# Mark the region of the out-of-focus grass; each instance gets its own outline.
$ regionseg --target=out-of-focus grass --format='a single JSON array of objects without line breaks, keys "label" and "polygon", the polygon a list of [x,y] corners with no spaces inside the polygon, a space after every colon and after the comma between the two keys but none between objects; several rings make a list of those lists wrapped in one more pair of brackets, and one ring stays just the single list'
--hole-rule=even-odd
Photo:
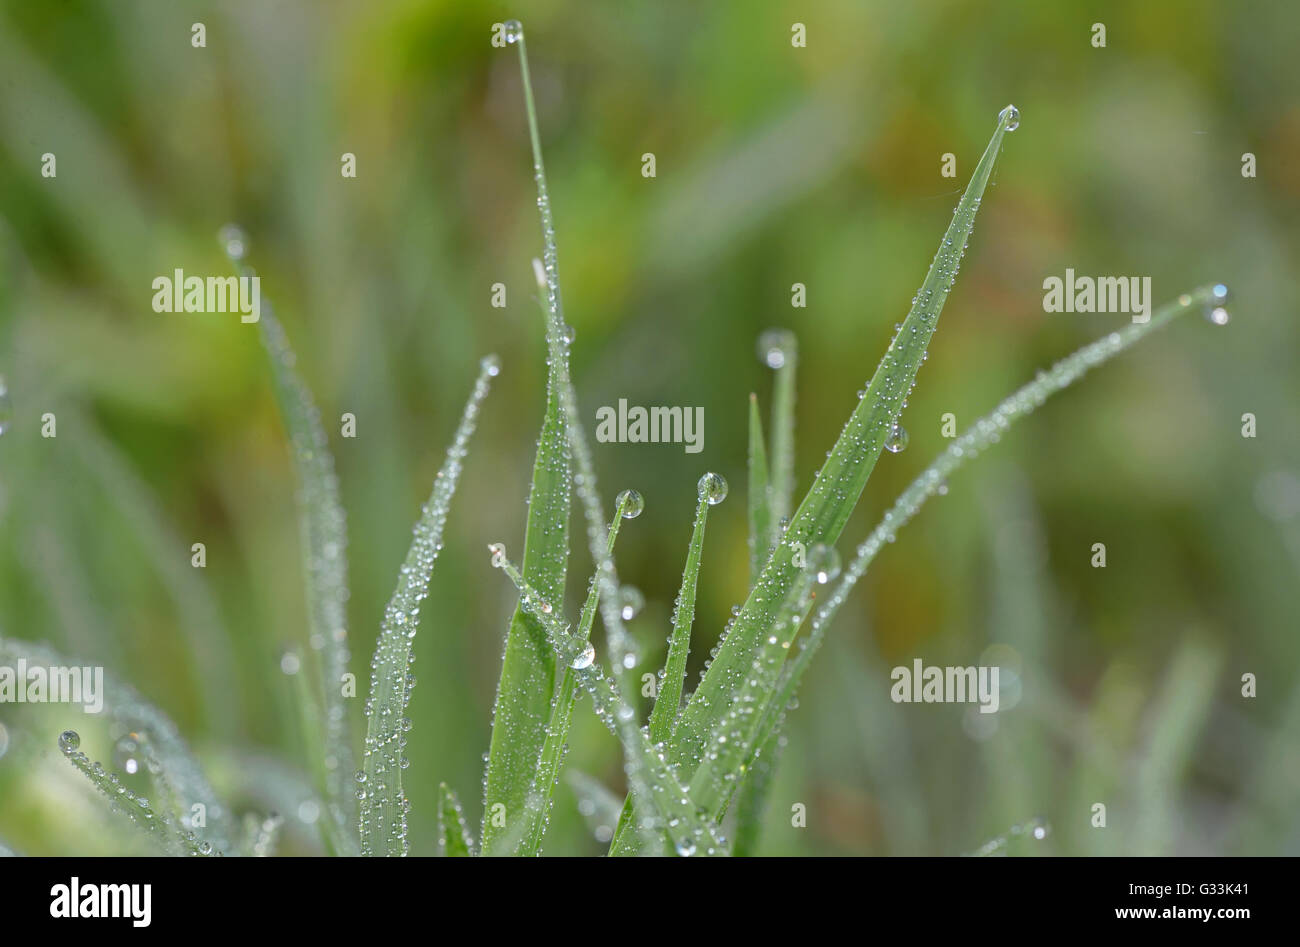
[{"label": "out-of-focus grass", "polygon": [[[962,852],[1036,814],[1054,826],[1044,851],[1115,853],[1146,843],[1166,851],[1297,852],[1295,790],[1300,679],[1290,592],[1300,569],[1296,289],[1288,274],[1300,244],[1300,106],[1289,43],[1300,13],[1280,3],[1107,5],[1079,17],[1042,4],[803,5],[809,49],[789,48],[790,12],[775,3],[553,5],[538,11],[439,3],[173,7],[137,0],[54,7],[0,3],[0,361],[16,417],[0,446],[0,631],[102,661],[170,713],[220,785],[252,808],[279,790],[252,781],[264,756],[304,762],[278,657],[306,636],[290,470],[255,334],[224,316],[153,314],[148,283],[162,272],[224,272],[212,234],[226,220],[243,221],[333,438],[350,532],[353,656],[369,654],[417,504],[424,498],[480,354],[502,353],[498,405],[534,405],[543,383],[530,271],[536,230],[513,57],[489,46],[491,22],[517,13],[549,54],[534,73],[566,260],[566,305],[584,419],[616,400],[705,406],[706,451],[693,457],[668,446],[595,445],[603,484],[640,488],[648,504],[619,568],[650,600],[630,629],[656,667],[681,569],[680,502],[705,468],[742,484],[747,435],[744,400],[770,373],[747,353],[762,328],[788,325],[801,339],[797,489],[802,490],[909,301],[959,185],[939,176],[940,155],[954,151],[964,181],[994,103],[1017,102],[1025,122],[1001,165],[953,301],[905,417],[912,446],[879,468],[849,532],[858,536],[939,448],[939,415],[952,410],[963,424],[1033,372],[1124,318],[1042,314],[1042,278],[1064,272],[1151,275],[1157,301],[1212,276],[1235,289],[1234,321],[1225,331],[1169,333],[1024,424],[883,554],[836,624],[793,713],[762,852]],[[487,411],[430,596],[443,619],[421,630],[409,787],[413,851],[434,851],[440,780],[458,789],[472,824],[509,596],[480,551],[490,537],[516,548],[537,417]],[[66,711],[0,705],[0,839],[24,854],[108,851],[136,843],[107,824],[53,747]],[[998,643],[1019,653],[1025,694],[992,734],[971,736],[959,708],[899,706],[886,700],[889,667],[911,660],[967,664]],[[707,562],[690,679],[747,583],[746,559]],[[575,715],[568,766],[620,788],[619,748],[588,714]],[[584,821],[567,786],[557,791],[547,852],[579,851]],[[709,517],[711,549],[744,549],[746,512],[738,501]],[[334,438],[342,411],[358,415],[356,440]],[[1091,803],[1106,802],[1110,829],[1088,827]],[[189,47],[190,22],[207,22],[208,49]],[[358,180],[338,177],[343,151],[358,154]],[[1108,49],[1088,46],[1092,21],[1107,22]],[[58,414],[58,439],[38,437],[42,412]],[[808,284],[808,309],[789,308],[791,283]],[[1107,542],[1109,568],[1089,567],[1089,546]],[[1260,675],[1259,698],[1238,696],[1245,671]],[[505,311],[487,305],[495,281],[510,287]],[[188,567],[194,541],[207,543],[207,570]],[[1240,177],[1242,152],[1258,154],[1259,178]],[[808,829],[790,828],[792,803],[809,806]],[[658,178],[640,178],[642,152],[657,153]],[[38,176],[44,152],[58,155],[58,179]],[[1238,435],[1246,411],[1260,418],[1256,440]],[[289,830],[290,849],[309,850],[311,834]]]}]

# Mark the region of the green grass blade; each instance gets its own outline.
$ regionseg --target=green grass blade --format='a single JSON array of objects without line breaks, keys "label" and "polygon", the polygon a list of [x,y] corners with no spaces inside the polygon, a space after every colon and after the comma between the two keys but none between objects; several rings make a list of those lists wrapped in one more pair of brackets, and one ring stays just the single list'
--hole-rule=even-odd
[{"label": "green grass blade", "polygon": [[733,855],[737,857],[751,857],[757,854],[770,792],[778,762],[782,741],[780,728],[770,733],[765,741],[758,746],[748,766],[734,803],[736,817],[733,846]]},{"label": "green grass blade", "polygon": [[975,422],[905,489],[858,550],[832,594],[823,601],[812,618],[808,638],[783,677],[782,684],[767,706],[756,743],[761,746],[778,726],[812,658],[824,639],[826,628],[881,548],[893,540],[899,529],[912,519],[949,476],[994,443],[1012,423],[1031,413],[1049,397],[1071,385],[1090,370],[1101,365],[1177,317],[1191,310],[1209,310],[1225,303],[1228,294],[1222,284],[1203,287],[1157,309],[1146,323],[1131,324],[1074,352],[1002,401],[994,411]]},{"label": "green grass blade", "polygon": [[[870,473],[898,419],[904,401],[913,384],[955,276],[980,203],[1012,115],[1009,108],[1002,113],[989,144],[974,173],[910,311],[890,345],[863,398],[859,402],[784,535],[784,541],[834,544],[859,498]],[[709,739],[733,705],[735,693],[744,683],[777,616],[776,611],[803,570],[780,549],[769,560],[737,620],[683,714],[674,742],[673,759],[680,764],[698,765]],[[707,800],[696,800],[708,810]]]},{"label": "green grass blade", "polygon": [[[658,693],[649,719],[649,740],[654,745],[663,744],[670,740],[679,716],[688,660],[698,581],[709,503],[702,495],[698,503],[680,588],[673,615],[673,625],[664,669],[660,676]],[[615,855],[632,854],[631,840],[627,832],[634,814],[631,798],[625,801],[609,854]]]},{"label": "green grass blade", "polygon": [[[771,491],[771,529],[779,531],[783,520],[790,516],[794,495],[795,387],[797,359],[797,344],[794,334],[786,330],[769,330],[760,342],[764,350],[765,363],[775,371],[772,411]],[[769,539],[769,546],[775,544],[777,537],[774,532]]]},{"label": "green grass blade", "polygon": [[[326,754],[336,765],[316,769],[327,803],[328,819],[321,822],[334,848],[344,854],[355,854],[355,802],[350,795],[350,775],[354,770],[351,726],[343,691],[350,660],[347,632],[347,531],[334,462],[315,401],[294,367],[296,359],[283,328],[268,302],[263,301],[258,326],[268,357],[276,399],[290,443],[290,451],[298,485],[297,499],[311,643],[320,692],[314,696],[323,709],[319,715]],[[237,228],[227,227],[220,234],[224,250],[241,277],[253,275],[243,261],[249,242]]]},{"label": "green grass blade", "polygon": [[408,848],[405,798],[400,774],[405,763],[402,752],[410,725],[404,713],[410,694],[410,662],[412,641],[418,629],[420,604],[427,595],[430,576],[442,545],[443,530],[482,401],[488,393],[491,378],[500,371],[494,355],[482,360],[481,369],[429,498],[414,528],[414,536],[393,594],[386,609],[372,662],[370,693],[366,708],[368,720],[363,769],[357,776],[357,794],[360,799],[360,850],[363,855],[405,855]]},{"label": "green grass blade", "polygon": [[[569,521],[571,494],[571,463],[568,415],[561,402],[568,383],[568,345],[561,315],[556,244],[523,35],[521,29],[510,34],[518,45],[543,236],[543,260],[538,277],[543,293],[548,353],[547,403],[534,466],[524,550],[523,569],[530,582],[557,605],[562,604],[569,548]],[[482,835],[484,852],[495,850],[495,843],[506,834],[523,838],[511,824],[525,818],[550,715],[555,686],[555,659],[542,628],[518,606],[511,621],[496,702],[485,782],[485,805]],[[497,806],[504,806],[505,819],[499,821],[489,817]]]},{"label": "green grass blade", "polygon": [[770,552],[773,539],[773,523],[771,490],[762,423],[756,395],[751,393],[749,405],[748,491],[748,517],[751,564],[750,580],[751,585],[756,582]]},{"label": "green grass blade", "polygon": [[470,857],[473,852],[473,846],[466,821],[459,802],[454,792],[444,782],[439,785],[440,800],[438,824],[438,835],[439,845],[443,855],[450,857]]},{"label": "green grass blade", "polygon": [[702,495],[698,501],[693,527],[680,587],[673,615],[673,623],[668,652],[657,696],[649,720],[650,740],[656,744],[670,740],[679,717],[688,661],[702,551],[710,501]]},{"label": "green grass blade", "polygon": [[[559,693],[554,702],[534,785],[529,814],[530,824],[526,831],[520,854],[527,855],[540,853],[542,841],[548,822],[548,814],[563,758],[578,687],[578,671],[567,666],[563,672]],[[619,498],[615,513],[608,530],[607,550],[612,556],[621,523],[627,513],[642,502],[639,495],[626,490]],[[594,575],[589,584],[589,591],[580,616],[577,635],[583,642],[589,639],[598,604],[598,583]]]},{"label": "green grass blade", "polygon": [[493,554],[493,563],[503,570],[521,593],[524,606],[542,625],[561,660],[578,671],[578,683],[589,695],[598,718],[624,744],[632,790],[642,804],[653,808],[659,815],[658,829],[667,832],[678,855],[704,854],[712,856],[726,854],[727,846],[713,822],[702,816],[692,804],[674,769],[660,750],[652,746],[645,731],[635,725],[635,711],[622,697],[614,680],[604,673],[589,643],[572,633],[554,615],[554,609],[539,591],[532,587],[498,547]]},{"label": "green grass blade", "polygon": [[[191,840],[203,855],[216,851],[233,851],[237,835],[230,811],[219,799],[173,722],[160,710],[142,699],[134,689],[105,672],[103,679],[103,713],[121,733],[138,735],[142,742],[146,740],[157,768],[156,777],[165,780],[174,795],[179,811],[176,829],[179,833],[192,832]],[[44,646],[0,637],[0,666],[15,667],[20,659],[32,667],[73,667],[79,664]],[[74,759],[80,740],[79,735],[74,741],[60,741],[60,747],[78,769],[90,776],[98,789],[105,791],[94,765],[87,760]],[[195,805],[201,807],[206,825],[191,824],[191,814]],[[108,774],[104,773],[102,782],[112,787],[112,799],[119,795]],[[128,811],[146,822],[148,817]]]}]

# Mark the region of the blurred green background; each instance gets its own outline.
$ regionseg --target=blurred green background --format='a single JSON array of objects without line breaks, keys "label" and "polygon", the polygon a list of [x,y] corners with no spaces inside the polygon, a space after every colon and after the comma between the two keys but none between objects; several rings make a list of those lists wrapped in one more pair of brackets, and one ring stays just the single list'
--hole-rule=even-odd
[{"label": "blurred green background", "polygon": [[[690,456],[674,445],[594,445],[605,500],[632,485],[648,506],[620,537],[620,572],[651,601],[632,626],[652,671],[662,657],[700,473],[723,472],[732,496],[710,516],[689,684],[747,583],[744,498],[747,394],[770,392],[754,341],[767,326],[788,326],[800,339],[797,473],[802,494],[901,319],[1004,104],[1021,109],[904,420],[911,446],[881,460],[841,545],[846,556],[893,498],[944,446],[939,417],[953,411],[961,428],[1039,370],[1128,317],[1043,313],[1043,278],[1065,273],[1151,276],[1156,305],[1212,280],[1234,290],[1229,326],[1186,318],[1050,402],[950,485],[878,560],[838,619],[793,712],[760,850],[775,854],[959,854],[1037,816],[1052,826],[1046,841],[1010,843],[1011,854],[1300,853],[1300,687],[1296,584],[1300,565],[1300,336],[1295,278],[1300,200],[1300,7],[1285,3],[664,2],[106,2],[0,3],[0,363],[13,405],[0,448],[0,632],[104,664],[170,713],[238,810],[288,812],[287,852],[319,850],[296,813],[307,756],[279,656],[304,644],[306,627],[291,468],[256,329],[226,314],[155,314],[150,305],[155,275],[227,273],[214,234],[237,220],[327,422],[349,518],[353,667],[364,685],[378,621],[481,355],[497,351],[504,365],[474,441],[417,641],[408,789],[414,853],[432,853],[437,781],[457,789],[477,826],[490,713],[513,592],[488,562],[487,541],[519,550],[544,381],[543,340],[529,261],[541,251],[516,54],[490,45],[492,23],[515,16],[525,22],[560,243],[560,263],[583,417],[618,402],[704,406],[705,451]],[[144,839],[107,811],[54,747],[58,731],[79,725],[90,757],[109,760],[113,741],[72,708],[0,706],[0,840],[29,855],[144,851]],[[928,664],[997,663],[1004,668],[1003,710],[990,721],[958,705],[893,705],[888,670],[918,657]],[[566,768],[623,791],[618,745],[585,708],[577,715]],[[601,852],[566,780],[557,793],[547,853]],[[585,587],[586,555],[577,543],[569,598]],[[356,414],[358,437],[338,438],[341,413]],[[206,543],[207,569],[190,568],[191,543]],[[1107,544],[1108,568],[1089,566],[1093,542]],[[494,282],[508,285],[508,307],[488,305]],[[358,178],[340,177],[342,153],[357,155]],[[57,414],[57,439],[39,436],[43,413]],[[806,23],[808,48],[791,48],[792,23]],[[1090,827],[1092,804],[1106,804],[1108,828]],[[1258,178],[1242,178],[1242,153],[1257,155]],[[790,307],[794,282],[807,284],[807,308]],[[1245,672],[1258,675],[1258,698],[1240,696]],[[958,179],[940,176],[942,154],[956,155]],[[191,48],[190,24],[202,21],[208,46]],[[642,153],[656,154],[657,178],[641,177]],[[807,828],[790,827],[793,804],[807,805]],[[1240,436],[1245,412],[1257,415],[1258,437]],[[45,152],[57,155],[57,178],[39,174]],[[1106,24],[1107,47],[1091,46],[1093,22]]]}]

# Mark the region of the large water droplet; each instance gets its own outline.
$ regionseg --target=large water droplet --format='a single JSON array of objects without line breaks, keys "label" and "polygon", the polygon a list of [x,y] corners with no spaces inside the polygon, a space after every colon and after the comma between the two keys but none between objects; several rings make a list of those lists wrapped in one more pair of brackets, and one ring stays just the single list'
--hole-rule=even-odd
[{"label": "large water droplet", "polygon": [[521,22],[512,18],[504,23],[504,36],[507,42],[511,44],[517,43],[523,36],[523,28]]},{"label": "large water droplet", "polygon": [[711,472],[701,477],[697,486],[698,498],[707,500],[709,505],[716,505],[720,503],[726,498],[728,490],[727,481],[719,474]]},{"label": "large water droplet", "polygon": [[761,334],[758,341],[758,355],[760,360],[770,368],[779,369],[783,367],[794,353],[796,345],[794,334],[789,331],[782,329],[768,329]]},{"label": "large water droplet", "polygon": [[838,552],[835,548],[824,543],[816,543],[808,551],[806,559],[806,570],[818,584],[826,584],[834,580],[841,572],[841,560]]},{"label": "large water droplet", "polygon": [[644,497],[637,490],[627,489],[618,494],[615,505],[623,510],[623,518],[628,519],[636,518],[643,512],[645,505]]},{"label": "large water droplet", "polygon": [[500,568],[504,566],[506,561],[506,547],[501,543],[492,543],[487,546],[491,554],[491,564],[493,567]]},{"label": "large water droplet", "polygon": [[905,449],[909,440],[908,434],[901,424],[895,423],[884,445],[885,449],[892,453],[898,453]]},{"label": "large water droplet", "polygon": [[1005,120],[1005,127],[1008,132],[1014,131],[1018,128],[1020,121],[1020,115],[1018,109],[1013,105],[1008,104],[999,114],[999,121]]},{"label": "large water droplet", "polygon": [[59,747],[63,752],[68,753],[76,751],[79,747],[81,743],[81,739],[79,733],[74,730],[65,730],[58,736],[58,743]]},{"label": "large water droplet", "polygon": [[576,656],[572,661],[570,666],[574,669],[581,670],[585,669],[591,666],[595,659],[595,650],[593,645],[589,642],[587,642],[583,651]]}]

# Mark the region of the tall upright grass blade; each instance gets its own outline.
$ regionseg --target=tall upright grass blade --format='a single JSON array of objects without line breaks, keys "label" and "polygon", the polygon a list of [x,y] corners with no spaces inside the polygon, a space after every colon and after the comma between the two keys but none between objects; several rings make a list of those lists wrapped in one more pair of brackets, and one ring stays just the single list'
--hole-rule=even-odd
[{"label": "tall upright grass blade", "polygon": [[686,790],[662,752],[651,745],[646,732],[634,725],[635,711],[622,697],[614,680],[605,674],[594,658],[594,649],[554,617],[554,610],[543,596],[528,584],[515,566],[498,546],[493,553],[493,564],[503,570],[521,593],[524,606],[546,629],[551,643],[562,661],[579,671],[578,682],[589,695],[598,718],[623,743],[628,762],[630,783],[639,803],[659,813],[658,829],[667,832],[678,855],[687,856],[699,853],[712,856],[726,854],[727,847],[714,825],[692,806]]},{"label": "tall upright grass blade", "polygon": [[[568,665],[563,671],[559,692],[555,698],[534,783],[528,816],[530,821],[519,853],[525,855],[540,854],[542,838],[546,830],[554,789],[562,763],[578,686],[578,671]],[[608,528],[607,550],[612,555],[622,520],[639,514],[643,501],[635,491],[624,491],[618,498],[615,514]],[[597,579],[593,576],[589,584],[589,591],[580,615],[577,636],[582,642],[589,639],[596,613],[599,593]]]},{"label": "tall upright grass blade", "polygon": [[466,821],[459,802],[454,792],[444,782],[439,785],[438,842],[442,854],[449,857],[467,857],[473,854],[473,846]]},{"label": "tall upright grass blade", "polygon": [[[912,386],[947,295],[952,286],[984,192],[1006,132],[1019,118],[1010,106],[1000,114],[997,127],[955,211],[954,216],[911,309],[891,343],[867,389],[782,537],[785,544],[834,544],[856,504],[875,463],[895,428],[905,399]],[[735,623],[683,713],[675,740],[673,759],[680,764],[694,766],[703,761],[706,746],[734,704],[736,692],[744,686],[754,663],[767,664],[759,653],[781,606],[804,570],[781,548],[769,560]],[[710,810],[712,800],[696,799],[697,803]]]},{"label": "tall upright grass blade", "polygon": [[831,595],[825,597],[811,619],[809,636],[783,676],[781,685],[766,707],[756,743],[761,745],[776,727],[796,692],[798,684],[824,638],[827,626],[879,551],[896,537],[898,531],[918,513],[928,498],[936,494],[946,479],[996,441],[1014,422],[1031,413],[1049,397],[1062,390],[1177,317],[1191,310],[1213,311],[1227,301],[1227,290],[1220,283],[1200,288],[1156,310],[1147,322],[1131,324],[1074,352],[1002,401],[993,412],[979,419],[958,438],[902,492],[889,511],[861,545]]},{"label": "tall upright grass blade", "polygon": [[[794,411],[796,392],[797,342],[793,333],[787,330],[775,329],[767,331],[760,340],[764,361],[775,372],[772,409],[771,487],[771,529],[780,531],[782,522],[790,516],[794,489],[795,420]],[[777,537],[775,532],[770,536],[769,545],[775,545]]]},{"label": "tall upright grass blade", "polygon": [[483,358],[479,374],[429,498],[414,528],[414,537],[403,564],[395,590],[386,609],[372,662],[370,693],[366,706],[368,722],[362,771],[357,774],[357,794],[360,801],[360,850],[363,855],[406,855],[409,845],[407,834],[407,803],[400,774],[407,764],[403,752],[411,722],[404,715],[413,683],[410,671],[412,641],[418,631],[420,604],[427,596],[430,577],[442,546],[443,530],[481,405],[488,393],[491,379],[500,371],[495,355]]},{"label": "tall upright grass blade", "polygon": [[756,583],[770,552],[774,538],[771,487],[761,418],[756,394],[751,393],[749,404],[748,486],[747,497],[750,555],[750,585]]},{"label": "tall upright grass blade", "polygon": [[[355,802],[350,796],[350,775],[354,770],[351,724],[343,692],[350,661],[347,631],[347,531],[334,462],[318,409],[310,391],[295,369],[296,359],[283,328],[269,303],[263,302],[258,323],[263,345],[267,352],[276,399],[290,442],[292,461],[298,484],[297,500],[312,652],[318,680],[319,717],[325,750],[316,769],[326,799],[329,818],[323,824],[332,847],[344,854],[355,854]],[[230,225],[219,235],[225,252],[241,277],[252,273],[243,262],[248,246],[247,237]]]},{"label": "tall upright grass blade", "polygon": [[[702,551],[710,502],[702,486],[700,492],[680,588],[674,610],[668,651],[648,725],[649,741],[655,746],[666,744],[671,738],[679,716],[688,661]],[[634,814],[630,797],[625,803],[615,834],[610,854],[631,854],[630,841],[625,834]]]},{"label": "tall upright grass blade", "polygon": [[[568,337],[561,315],[556,244],[522,28],[514,20],[508,27],[508,38],[518,46],[543,237],[543,263],[537,267],[545,316],[548,359],[546,407],[534,465],[522,566],[528,578],[550,601],[562,606],[569,549],[569,523],[571,491],[570,419],[561,402],[568,384]],[[482,839],[484,853],[490,851],[512,823],[527,818],[528,805],[550,715],[555,682],[555,659],[542,628],[518,606],[510,624],[493,718],[493,725],[485,781],[485,800]],[[489,816],[499,806],[504,807],[504,821]]]}]

